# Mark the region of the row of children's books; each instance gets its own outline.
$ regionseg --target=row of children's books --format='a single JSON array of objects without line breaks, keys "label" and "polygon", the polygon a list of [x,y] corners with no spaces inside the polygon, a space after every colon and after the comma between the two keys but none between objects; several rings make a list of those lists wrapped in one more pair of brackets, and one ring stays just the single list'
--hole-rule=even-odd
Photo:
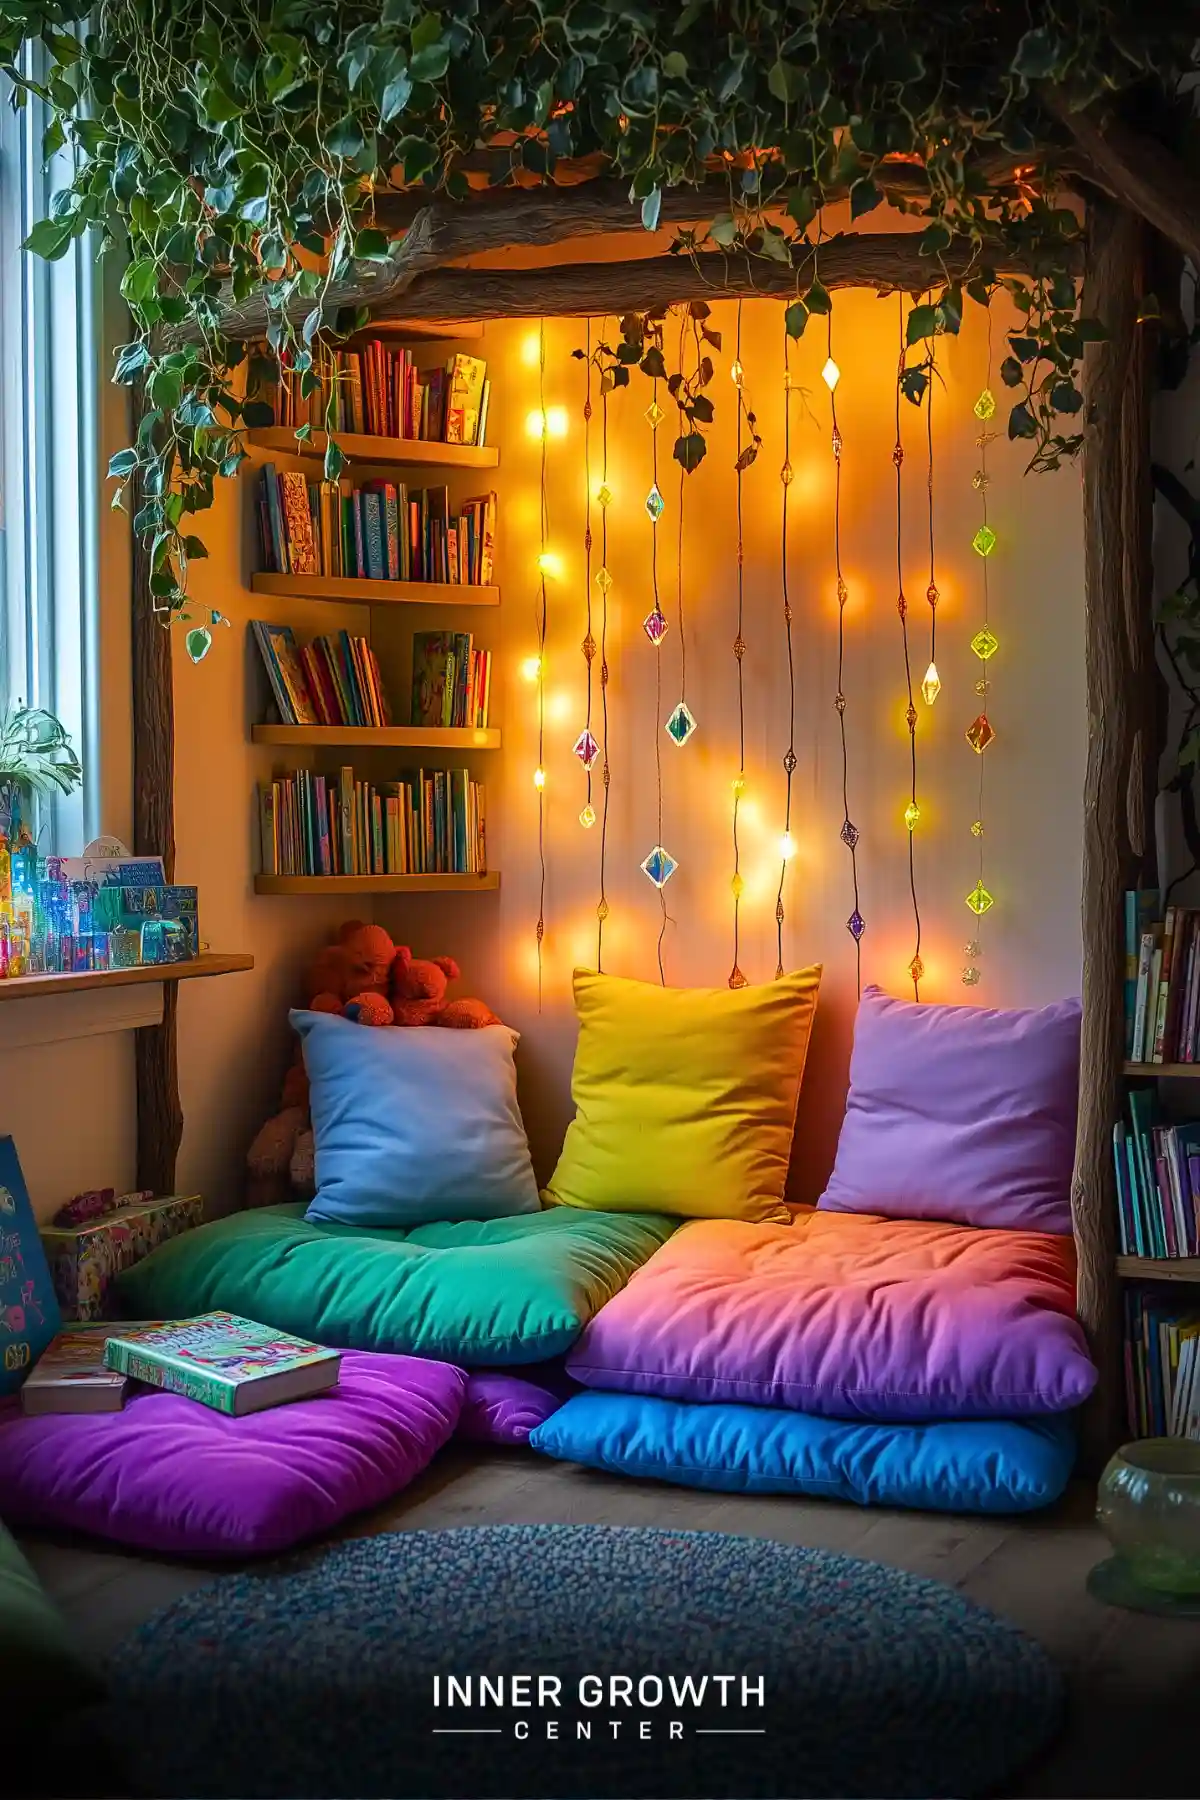
[{"label": "row of children's books", "polygon": [[1147,1063],[1196,1062],[1200,1045],[1200,910],[1171,906],[1160,912],[1158,890],[1135,890],[1124,895],[1126,1059]]},{"label": "row of children's books", "polygon": [[475,649],[472,634],[436,632],[414,633],[411,724],[421,726],[486,729],[488,721],[492,668],[492,652]]},{"label": "row of children's books", "polygon": [[490,392],[485,360],[461,353],[452,356],[443,367],[417,369],[411,351],[373,338],[359,349],[338,351],[324,360],[316,371],[318,385],[305,397],[298,375],[286,374],[275,398],[277,422],[284,426],[311,425],[314,430],[331,428],[347,433],[481,446],[485,444]]},{"label": "row of children's books", "polygon": [[306,770],[296,770],[259,787],[261,862],[265,874],[313,876],[479,873],[487,871],[484,788],[463,769],[420,771],[379,787],[354,778],[353,768],[343,767],[336,781]]},{"label": "row of children's books", "polygon": [[1179,1258],[1200,1255],[1200,1122],[1175,1124],[1159,1122],[1157,1097],[1151,1089],[1135,1089],[1128,1096],[1130,1125],[1120,1121],[1114,1126],[1113,1139],[1119,1215],[1118,1224],[1121,1254],[1148,1258]]},{"label": "row of children's books", "polygon": [[1149,1289],[1129,1287],[1125,1294],[1125,1373],[1130,1430],[1138,1437],[1174,1436],[1200,1440],[1200,1313]]},{"label": "row of children's books", "polygon": [[291,628],[252,620],[251,626],[283,725],[378,727],[392,724],[392,714],[376,658],[367,639],[340,632],[316,638],[300,647]]},{"label": "row of children's books", "polygon": [[452,515],[446,486],[412,490],[382,479],[354,488],[348,483],[310,482],[301,471],[278,471],[273,463],[265,466],[260,481],[259,522],[262,553],[267,570],[283,575],[317,574],[334,578],[487,585],[493,581],[496,493],[466,498]]}]

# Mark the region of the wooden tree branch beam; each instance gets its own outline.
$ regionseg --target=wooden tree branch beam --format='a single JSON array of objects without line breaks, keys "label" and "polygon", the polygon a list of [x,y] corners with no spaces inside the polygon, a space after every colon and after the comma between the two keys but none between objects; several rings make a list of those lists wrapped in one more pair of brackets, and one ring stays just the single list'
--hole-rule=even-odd
[{"label": "wooden tree branch beam", "polygon": [[[435,320],[447,322],[488,317],[593,316],[721,297],[795,297],[813,276],[812,262],[799,270],[762,258],[705,253],[697,256],[667,255],[622,262],[566,265],[520,270],[441,269],[419,276],[401,293],[380,300],[372,310],[378,320]],[[819,277],[826,288],[865,287],[883,291],[919,291],[944,279],[968,278],[994,255],[1001,274],[1034,274],[1034,260],[991,245],[981,253],[964,241],[935,259],[919,254],[919,233],[863,234],[827,239],[819,250]]]},{"label": "wooden tree branch beam", "polygon": [[1041,96],[1048,109],[1060,120],[1107,187],[1130,210],[1145,219],[1200,267],[1200,183],[1166,145],[1135,131],[1113,116],[1101,122],[1091,108],[1076,110],[1062,89],[1046,88]]}]

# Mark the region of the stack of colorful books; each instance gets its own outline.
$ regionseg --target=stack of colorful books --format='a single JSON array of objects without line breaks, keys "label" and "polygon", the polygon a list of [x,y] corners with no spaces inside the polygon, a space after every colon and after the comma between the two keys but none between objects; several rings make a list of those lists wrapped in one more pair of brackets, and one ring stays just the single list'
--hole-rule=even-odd
[{"label": "stack of colorful books", "polygon": [[260,483],[259,522],[262,553],[267,571],[280,574],[489,586],[493,578],[496,493],[466,498],[452,515],[446,486],[415,490],[381,479],[354,488],[346,481],[337,484],[309,481],[301,471],[279,471],[270,463],[264,467]]},{"label": "stack of colorful books", "polygon": [[1159,1121],[1157,1097],[1151,1088],[1129,1093],[1130,1127],[1119,1121],[1114,1127],[1113,1138],[1119,1214],[1118,1224],[1121,1254],[1148,1258],[1179,1258],[1200,1255],[1200,1123],[1167,1124]]},{"label": "stack of colorful books", "polygon": [[259,787],[262,870],[264,874],[309,876],[483,873],[487,869],[484,789],[463,769],[419,771],[378,787],[354,778],[353,768],[345,767],[337,780],[300,769]]},{"label": "stack of colorful books", "polygon": [[392,724],[392,715],[377,660],[367,639],[341,632],[316,638],[301,648],[290,628],[251,620],[251,628],[264,663],[281,722],[288,725],[379,727]]},{"label": "stack of colorful books", "polygon": [[492,652],[475,649],[472,634],[423,632],[414,634],[411,722],[414,726],[487,728],[492,670]]},{"label": "stack of colorful books", "polygon": [[1136,1437],[1174,1436],[1200,1440],[1200,1314],[1150,1290],[1133,1287],[1125,1292],[1125,1370],[1129,1424]]},{"label": "stack of colorful books", "polygon": [[1200,1040],[1200,910],[1169,905],[1162,914],[1157,890],[1136,890],[1125,894],[1125,1004],[1127,1060],[1149,1064],[1196,1062]]},{"label": "stack of colorful books", "polygon": [[276,417],[280,426],[310,425],[313,430],[329,428],[347,433],[481,446],[485,444],[490,392],[485,360],[460,353],[452,356],[444,367],[417,369],[410,350],[373,339],[360,348],[335,352],[320,365],[312,392],[302,396],[300,378],[287,373],[276,395]]}]

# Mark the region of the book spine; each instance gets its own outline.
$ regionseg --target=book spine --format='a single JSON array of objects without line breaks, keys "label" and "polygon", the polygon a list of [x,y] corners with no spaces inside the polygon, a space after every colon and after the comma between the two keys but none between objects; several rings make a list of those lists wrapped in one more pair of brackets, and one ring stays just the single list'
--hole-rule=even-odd
[{"label": "book spine", "polygon": [[1139,1063],[1145,1060],[1146,1023],[1151,969],[1154,947],[1154,937],[1150,931],[1142,934],[1140,946],[1133,1041],[1132,1060]]},{"label": "book spine", "polygon": [[105,1366],[130,1378],[160,1389],[178,1393],[218,1411],[234,1414],[236,1403],[236,1386],[201,1372],[193,1366],[150,1349],[110,1338],[106,1345],[104,1358]]},{"label": "book spine", "polygon": [[260,840],[260,867],[263,874],[273,875],[279,873],[276,837],[275,806],[275,793],[274,784],[262,783],[258,787]]},{"label": "book spine", "polygon": [[1164,926],[1155,1011],[1152,1060],[1160,1065],[1164,1058],[1166,1028],[1171,980],[1172,961],[1178,909],[1168,908]]}]

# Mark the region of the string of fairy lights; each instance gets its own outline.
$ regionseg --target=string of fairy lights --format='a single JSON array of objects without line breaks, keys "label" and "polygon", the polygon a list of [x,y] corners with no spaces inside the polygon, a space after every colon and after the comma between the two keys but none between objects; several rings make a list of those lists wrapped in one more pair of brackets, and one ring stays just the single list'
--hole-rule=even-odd
[{"label": "string of fairy lights", "polygon": [[[584,499],[582,526],[582,723],[571,746],[584,778],[578,825],[598,843],[596,966],[601,968],[610,909],[608,860],[611,788],[610,597],[610,398],[628,383],[611,377],[617,364],[590,320],[586,324],[585,379],[581,410]],[[663,607],[660,525],[669,511],[660,473],[661,381],[675,400],[681,441],[690,431],[688,394],[696,390],[704,354],[696,322],[685,310],[680,317],[677,375],[666,377],[660,360],[666,321],[655,321],[651,334],[660,356],[644,418],[649,427],[650,481],[641,507],[649,527],[648,609],[641,620],[641,636],[654,656],[655,843],[638,867],[654,887],[659,907],[656,955],[659,981],[666,986],[665,937],[670,918],[664,890],[681,865],[663,840],[667,784],[660,730],[681,750],[699,729],[689,701],[684,578],[689,467],[679,454],[675,528],[675,595],[672,622]],[[899,296],[900,348],[894,396],[894,539],[896,602],[903,657],[908,747],[904,822],[914,937],[906,972],[918,1001],[925,972],[915,841],[922,818],[917,750],[918,696],[930,710],[941,695],[934,404],[939,375],[932,342],[923,365],[928,662],[919,685],[904,576],[906,542],[904,397],[920,374],[908,369],[906,298]],[[747,633],[754,621],[746,583],[747,513],[744,477],[760,446],[743,359],[743,304],[738,302],[730,373],[736,396],[734,483],[734,686],[737,739],[731,815],[732,956],[726,985],[744,987],[745,902],[751,875],[760,895],[763,878],[759,812],[747,805]],[[969,543],[978,560],[979,610],[969,648],[980,666],[973,687],[980,706],[964,733],[977,764],[977,792],[970,826],[976,870],[966,903],[976,922],[966,945],[960,980],[970,989],[982,980],[982,921],[996,902],[988,889],[985,826],[986,753],[996,737],[990,716],[991,662],[1000,645],[992,628],[991,557],[998,539],[989,517],[989,445],[996,439],[992,333],[989,315],[985,382],[973,405],[978,463],[971,480],[981,515]],[[539,438],[537,568],[534,608],[536,651],[523,666],[535,690],[537,875],[536,953],[538,1006],[542,1005],[548,918],[548,716],[559,717],[564,695],[547,696],[547,649],[551,631],[550,590],[562,567],[550,540],[549,440],[568,431],[566,409],[546,407],[547,328],[542,319],[536,337],[538,405],[527,426]],[[787,699],[777,878],[774,882],[775,978],[783,976],[788,866],[795,857],[799,645],[789,566],[797,492],[793,403],[801,397],[802,417],[811,417],[791,361],[798,348],[784,325],[782,368],[782,459],[779,466],[778,589],[783,631],[777,666]],[[848,854],[852,905],[845,924],[854,946],[856,986],[861,993],[864,934],[859,831],[850,809],[851,630],[842,512],[846,446],[837,402],[842,374],[834,355],[833,318],[828,315],[822,379],[829,394],[829,440],[832,457],[832,555],[837,605],[836,708],[841,785],[840,841]],[[663,644],[679,642],[678,689],[663,667]]]}]

